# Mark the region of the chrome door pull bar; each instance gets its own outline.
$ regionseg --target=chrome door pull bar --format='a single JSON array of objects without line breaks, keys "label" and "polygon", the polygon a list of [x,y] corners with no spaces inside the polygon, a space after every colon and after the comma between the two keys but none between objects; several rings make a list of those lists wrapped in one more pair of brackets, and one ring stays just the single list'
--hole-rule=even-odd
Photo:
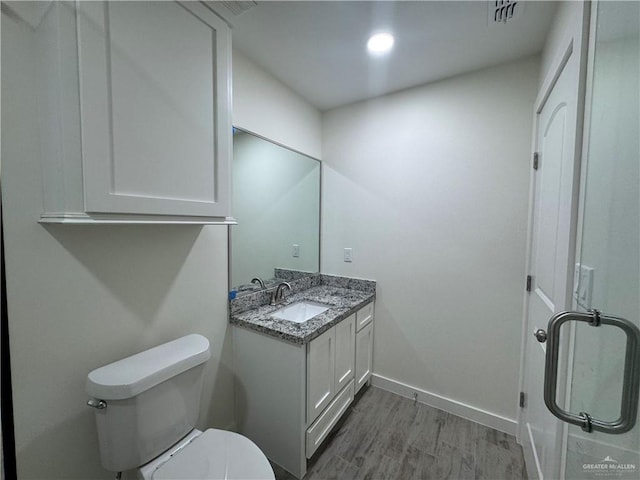
[{"label": "chrome door pull bar", "polygon": [[[637,414],[640,391],[640,329],[635,325],[626,319],[602,314],[596,310],[591,310],[587,313],[577,312],[562,312],[557,314],[549,320],[545,340],[539,329],[536,333],[536,337],[541,343],[546,340],[548,344],[546,351],[544,385],[544,400],[547,407],[554,416],[568,423],[580,426],[586,432],[598,431],[613,434],[620,434],[631,430],[635,425]],[[563,324],[570,321],[576,321],[585,322],[592,326],[610,325],[620,328],[625,332],[627,340],[626,345],[623,385],[620,413],[620,417],[614,421],[605,421],[594,418],[584,411],[577,414],[562,409],[556,402],[560,329]]]}]

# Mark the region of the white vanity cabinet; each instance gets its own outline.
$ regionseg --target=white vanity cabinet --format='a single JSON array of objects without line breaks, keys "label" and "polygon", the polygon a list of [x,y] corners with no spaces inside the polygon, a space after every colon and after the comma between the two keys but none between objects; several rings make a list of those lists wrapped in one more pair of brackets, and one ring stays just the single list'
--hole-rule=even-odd
[{"label": "white vanity cabinet", "polygon": [[321,413],[334,398],[337,393],[345,387],[354,375],[355,325],[355,313],[310,342],[307,347],[307,424],[311,425]]},{"label": "white vanity cabinet", "polygon": [[320,414],[333,398],[335,391],[335,355],[336,351],[335,344],[336,337],[335,332],[335,326],[309,343],[307,347],[307,424],[312,423]]},{"label": "white vanity cabinet", "polygon": [[[351,404],[356,393],[358,346],[357,333],[365,332],[373,325],[373,304],[369,303],[306,344],[296,344],[250,329],[234,326],[233,331],[234,355],[234,367],[236,374],[236,410],[239,432],[247,436],[257,444],[271,460],[287,470],[298,478],[302,478],[306,472],[306,460],[313,455]],[[369,311],[370,317],[357,332],[358,318],[364,319]],[[370,358],[372,342],[365,351],[361,346],[360,353]],[[369,359],[369,369],[366,375],[361,375],[365,384],[371,374]],[[362,338],[371,338],[363,334]]]},{"label": "white vanity cabinet", "polygon": [[344,388],[354,376],[355,366],[355,337],[356,331],[355,326],[356,317],[353,315],[335,326],[336,338],[335,369],[335,375],[334,377],[336,393]]},{"label": "white vanity cabinet", "polygon": [[38,64],[40,124],[43,140],[43,167],[44,211],[40,222],[66,223],[229,223],[231,139],[231,32],[225,22],[199,2],[55,2],[36,31],[40,56]]},{"label": "white vanity cabinet", "polygon": [[373,352],[374,312],[374,304],[370,303],[357,312],[356,317],[356,323],[357,327],[355,347],[355,389],[356,393],[370,380],[372,373]]}]

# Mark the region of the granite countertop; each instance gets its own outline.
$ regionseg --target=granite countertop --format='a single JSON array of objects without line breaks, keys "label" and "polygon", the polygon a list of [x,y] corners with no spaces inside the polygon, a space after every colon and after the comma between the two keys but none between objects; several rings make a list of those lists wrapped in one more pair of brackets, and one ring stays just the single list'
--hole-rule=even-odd
[{"label": "granite countertop", "polygon": [[[283,302],[275,306],[267,305],[240,313],[231,314],[229,323],[267,334],[295,344],[306,344],[375,299],[375,292],[369,292],[327,285],[319,285],[287,296]],[[288,305],[303,300],[317,302],[330,306],[328,310],[303,323],[297,323],[270,317],[273,312]]]}]

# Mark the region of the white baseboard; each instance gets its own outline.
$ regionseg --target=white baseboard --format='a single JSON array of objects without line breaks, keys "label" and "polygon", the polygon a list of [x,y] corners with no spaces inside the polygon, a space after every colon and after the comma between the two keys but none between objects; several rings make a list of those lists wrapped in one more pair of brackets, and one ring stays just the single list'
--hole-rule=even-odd
[{"label": "white baseboard", "polygon": [[417,394],[417,401],[424,404],[431,406],[497,430],[515,436],[517,429],[517,422],[513,420],[443,396],[429,392],[413,386],[375,374],[373,374],[371,379],[372,385],[407,398],[413,399],[415,394]]}]

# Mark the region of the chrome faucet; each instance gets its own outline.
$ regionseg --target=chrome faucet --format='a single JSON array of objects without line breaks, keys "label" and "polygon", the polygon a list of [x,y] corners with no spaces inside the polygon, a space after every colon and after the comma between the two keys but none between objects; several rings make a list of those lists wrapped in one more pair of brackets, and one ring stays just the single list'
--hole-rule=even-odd
[{"label": "chrome faucet", "polygon": [[290,291],[292,286],[287,282],[281,282],[274,291],[272,291],[270,300],[269,305],[277,305],[284,300],[283,292],[285,287]]},{"label": "chrome faucet", "polygon": [[260,286],[262,290],[266,289],[264,281],[259,277],[254,277],[251,281],[251,283],[258,283]]}]

